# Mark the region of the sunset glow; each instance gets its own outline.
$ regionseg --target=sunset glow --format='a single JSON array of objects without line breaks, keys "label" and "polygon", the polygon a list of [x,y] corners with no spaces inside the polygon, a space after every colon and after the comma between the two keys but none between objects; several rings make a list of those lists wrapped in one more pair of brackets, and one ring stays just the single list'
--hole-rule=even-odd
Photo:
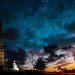
[{"label": "sunset glow", "polygon": [[[75,69],[75,63],[71,64],[69,64],[65,66],[61,67],[62,68],[64,69],[65,67],[68,71],[69,70]],[[57,69],[59,68],[55,68],[47,67],[46,70],[48,72],[59,72],[61,71]]]}]

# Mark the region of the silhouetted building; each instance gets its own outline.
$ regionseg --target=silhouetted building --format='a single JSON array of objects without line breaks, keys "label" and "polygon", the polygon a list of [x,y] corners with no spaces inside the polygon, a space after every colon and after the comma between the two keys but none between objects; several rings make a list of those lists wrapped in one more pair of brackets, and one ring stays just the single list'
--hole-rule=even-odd
[{"label": "silhouetted building", "polygon": [[4,67],[4,52],[3,41],[2,28],[2,22],[0,20],[0,69],[1,71]]}]

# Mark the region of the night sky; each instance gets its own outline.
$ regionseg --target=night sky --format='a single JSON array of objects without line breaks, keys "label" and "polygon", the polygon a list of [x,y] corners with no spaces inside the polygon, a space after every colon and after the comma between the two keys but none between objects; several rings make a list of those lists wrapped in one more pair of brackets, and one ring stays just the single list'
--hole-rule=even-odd
[{"label": "night sky", "polygon": [[6,44],[8,49],[18,48],[18,47],[30,49],[31,48],[43,48],[44,45],[53,44],[65,44],[74,43],[75,41],[75,0],[0,0],[0,19],[2,19],[3,23],[3,33],[6,34],[5,41],[4,41]]}]

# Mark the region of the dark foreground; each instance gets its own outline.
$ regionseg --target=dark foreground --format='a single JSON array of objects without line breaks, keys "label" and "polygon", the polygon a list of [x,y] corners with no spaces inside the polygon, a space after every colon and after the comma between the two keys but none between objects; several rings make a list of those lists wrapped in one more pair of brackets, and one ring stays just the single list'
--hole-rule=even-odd
[{"label": "dark foreground", "polygon": [[8,74],[9,75],[13,74],[14,75],[14,74],[19,75],[75,75],[75,73],[31,73],[19,72],[12,72],[14,73],[10,72],[12,73],[9,72],[5,73],[7,72],[3,73],[4,74]]},{"label": "dark foreground", "polygon": [[[3,73],[11,75],[11,74],[22,75],[75,75],[75,72],[56,72],[52,73],[46,72],[48,73],[44,72],[34,71],[21,71],[17,72],[13,71],[4,71]],[[2,72],[2,71],[1,70],[1,72]]]}]

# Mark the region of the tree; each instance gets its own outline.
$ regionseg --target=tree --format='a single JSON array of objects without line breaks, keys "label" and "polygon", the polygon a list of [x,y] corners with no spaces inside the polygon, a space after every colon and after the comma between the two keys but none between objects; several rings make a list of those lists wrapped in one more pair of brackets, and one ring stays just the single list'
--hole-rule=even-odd
[{"label": "tree", "polygon": [[42,60],[44,59],[40,58],[39,58],[34,66],[34,69],[37,69],[39,71],[44,71],[44,70],[46,67],[46,62]]}]

